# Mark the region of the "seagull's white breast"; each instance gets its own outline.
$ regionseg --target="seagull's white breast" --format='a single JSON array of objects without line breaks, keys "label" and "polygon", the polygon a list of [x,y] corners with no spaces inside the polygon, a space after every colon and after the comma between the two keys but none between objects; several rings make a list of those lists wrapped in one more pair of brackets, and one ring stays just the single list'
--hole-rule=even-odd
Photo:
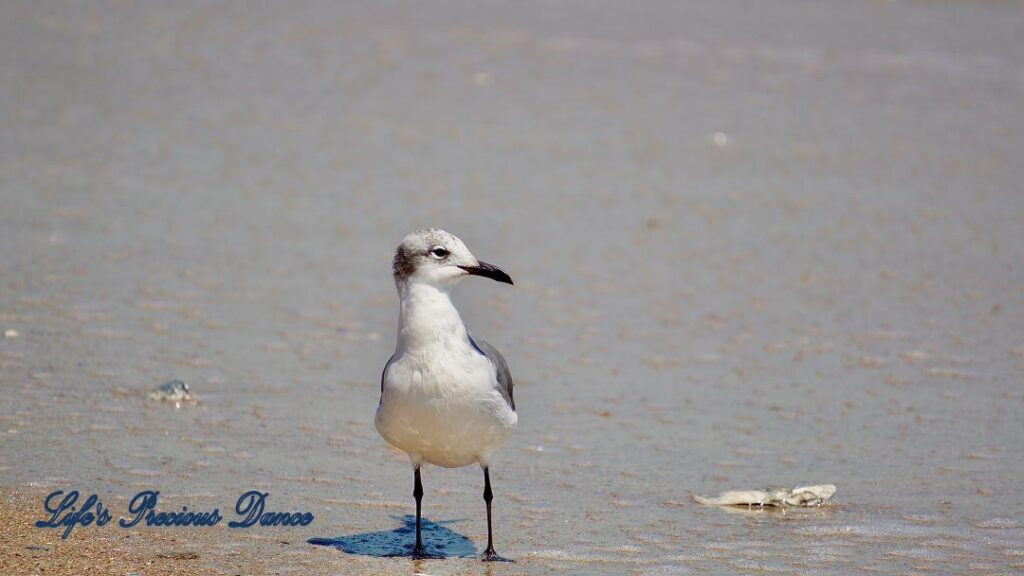
[{"label": "seagull's white breast", "polygon": [[377,430],[392,445],[410,454],[415,463],[418,459],[445,467],[459,467],[478,462],[485,465],[491,453],[504,444],[517,422],[517,416],[497,390],[495,369],[489,360],[469,344],[468,339],[451,334],[439,338],[427,345],[399,351],[387,368],[383,378],[383,389],[375,420]]}]

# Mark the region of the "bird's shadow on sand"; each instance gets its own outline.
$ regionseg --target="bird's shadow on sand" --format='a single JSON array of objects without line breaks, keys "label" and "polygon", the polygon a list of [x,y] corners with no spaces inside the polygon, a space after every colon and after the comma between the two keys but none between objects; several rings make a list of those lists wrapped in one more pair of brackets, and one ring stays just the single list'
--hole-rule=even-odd
[{"label": "bird's shadow on sand", "polygon": [[[308,543],[316,545],[333,547],[350,554],[378,557],[411,557],[415,540],[415,515],[390,516],[404,525],[393,530],[362,533],[329,538],[311,538]],[[422,539],[427,553],[430,557],[446,558],[453,557],[476,557],[476,548],[469,538],[446,527],[446,526],[463,520],[450,520],[434,522],[422,517],[421,524]]]}]

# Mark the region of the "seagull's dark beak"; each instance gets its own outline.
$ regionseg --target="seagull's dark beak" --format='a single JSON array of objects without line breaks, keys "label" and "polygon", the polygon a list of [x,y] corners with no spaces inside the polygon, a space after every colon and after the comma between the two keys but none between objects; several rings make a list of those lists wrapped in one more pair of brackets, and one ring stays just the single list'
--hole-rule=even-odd
[{"label": "seagull's dark beak", "polygon": [[509,275],[496,266],[478,260],[477,266],[458,266],[471,275],[482,276],[500,282],[507,283],[513,286],[513,281]]}]

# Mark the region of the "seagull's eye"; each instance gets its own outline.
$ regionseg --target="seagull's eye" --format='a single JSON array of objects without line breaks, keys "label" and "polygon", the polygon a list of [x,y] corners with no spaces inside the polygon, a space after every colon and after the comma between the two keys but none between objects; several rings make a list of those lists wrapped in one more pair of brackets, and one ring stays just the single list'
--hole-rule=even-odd
[{"label": "seagull's eye", "polygon": [[430,254],[434,257],[438,259],[442,259],[447,257],[451,253],[443,247],[439,246],[435,246],[430,250]]}]

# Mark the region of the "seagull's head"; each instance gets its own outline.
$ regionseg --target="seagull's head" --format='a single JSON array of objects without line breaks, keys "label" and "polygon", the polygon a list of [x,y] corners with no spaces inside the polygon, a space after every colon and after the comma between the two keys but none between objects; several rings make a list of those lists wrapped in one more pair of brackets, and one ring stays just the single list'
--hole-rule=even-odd
[{"label": "seagull's head", "polygon": [[510,276],[497,267],[477,259],[459,238],[441,229],[425,229],[408,234],[396,250],[393,262],[393,272],[396,283],[418,282],[442,288],[446,288],[452,286],[467,276],[475,275],[506,283],[513,284]]}]

